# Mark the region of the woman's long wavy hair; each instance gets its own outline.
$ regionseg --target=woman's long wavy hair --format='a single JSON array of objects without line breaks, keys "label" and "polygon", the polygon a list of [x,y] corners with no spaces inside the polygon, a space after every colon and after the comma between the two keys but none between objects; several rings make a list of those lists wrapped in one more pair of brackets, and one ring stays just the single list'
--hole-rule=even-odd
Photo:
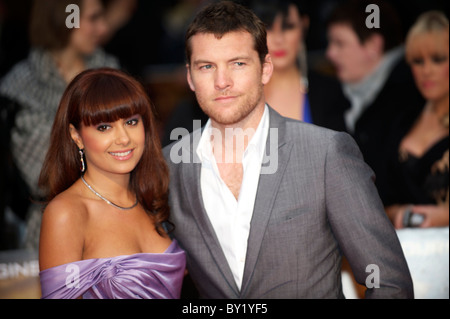
[{"label": "woman's long wavy hair", "polygon": [[83,71],[69,84],[63,95],[54,120],[49,147],[39,180],[39,185],[46,193],[48,202],[67,189],[81,177],[79,149],[71,137],[69,127],[71,123],[78,130],[84,125],[94,125],[105,122],[112,122],[130,117],[137,114],[141,115],[145,131],[145,149],[139,162],[131,173],[129,186],[131,191],[135,192],[139,202],[154,220],[158,233],[162,233],[164,223],[169,221],[168,190],[169,180],[168,169],[162,154],[161,146],[155,123],[155,119],[152,104],[142,85],[136,80],[121,71],[108,68],[103,68]]}]

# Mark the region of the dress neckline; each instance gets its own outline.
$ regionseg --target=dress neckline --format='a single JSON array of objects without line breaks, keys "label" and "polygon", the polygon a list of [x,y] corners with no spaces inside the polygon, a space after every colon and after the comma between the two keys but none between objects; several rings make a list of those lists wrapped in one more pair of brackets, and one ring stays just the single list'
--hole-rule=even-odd
[{"label": "dress neckline", "polygon": [[84,259],[59,265],[45,269],[45,270],[42,271],[46,271],[55,268],[67,266],[67,265],[72,264],[83,263],[97,261],[106,261],[120,259],[128,259],[135,258],[141,256],[160,256],[168,254],[174,253],[174,246],[177,245],[177,241],[174,238],[171,243],[167,249],[164,252],[160,253],[142,253],[126,254],[110,257],[106,257],[94,258]]},{"label": "dress neckline", "polygon": [[165,251],[160,253],[149,253],[141,252],[143,253],[124,254],[120,255],[111,257],[107,257],[93,258],[85,259],[79,261],[99,260],[106,260],[111,259],[132,257],[142,255],[158,255],[169,254],[171,250],[171,248],[175,245],[176,241],[175,239],[174,239]]},{"label": "dress neckline", "polygon": [[409,160],[410,159],[417,161],[419,161],[428,157],[430,153],[432,153],[435,149],[439,149],[444,143],[448,143],[449,135],[445,136],[434,144],[429,147],[421,156],[417,156],[405,150],[398,150],[400,162],[405,162]]}]

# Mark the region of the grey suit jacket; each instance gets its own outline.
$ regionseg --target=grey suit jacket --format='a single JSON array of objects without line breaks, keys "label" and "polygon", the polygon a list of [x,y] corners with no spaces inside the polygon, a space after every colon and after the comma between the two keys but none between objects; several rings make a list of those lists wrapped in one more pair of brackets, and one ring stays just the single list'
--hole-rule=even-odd
[{"label": "grey suit jacket", "polygon": [[359,284],[365,285],[367,280],[371,288],[366,290],[366,298],[413,298],[412,282],[407,264],[393,226],[386,216],[373,181],[373,172],[364,162],[357,146],[349,135],[284,118],[270,108],[270,130],[267,142],[265,159],[260,177],[251,224],[242,287],[239,291],[203,204],[200,182],[201,164],[196,154],[200,130],[165,148],[164,153],[170,169],[170,191],[171,219],[175,225],[174,236],[187,253],[188,270],[202,298],[343,298],[341,279],[341,263],[342,253],[347,259]]}]

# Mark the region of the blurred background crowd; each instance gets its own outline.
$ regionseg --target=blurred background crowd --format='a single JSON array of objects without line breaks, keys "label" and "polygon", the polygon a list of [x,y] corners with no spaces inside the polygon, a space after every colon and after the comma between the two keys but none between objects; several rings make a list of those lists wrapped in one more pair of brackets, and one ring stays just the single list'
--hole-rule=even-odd
[{"label": "blurred background crowd", "polygon": [[[388,215],[397,229],[413,226],[416,221],[412,216],[425,216],[426,227],[448,227],[448,16],[449,2],[445,0],[385,0],[318,0],[312,1],[236,0],[252,9],[267,24],[269,49],[274,61],[274,75],[265,92],[268,103],[283,115],[351,134],[360,147],[365,159],[377,175],[376,183]],[[72,78],[84,69],[107,66],[125,70],[145,84],[157,115],[162,146],[177,138],[169,135],[175,127],[183,127],[192,131],[194,118],[205,124],[207,119],[196,103],[194,95],[187,86],[184,52],[184,32],[197,10],[213,0],[0,0],[0,72],[1,148],[3,152],[0,163],[0,251],[23,249],[37,250],[42,206],[37,181],[45,154],[54,115],[63,91]],[[65,25],[68,14],[65,9],[70,4],[77,4],[81,10],[81,29],[68,29]],[[380,28],[368,28],[367,19],[373,12],[364,10],[370,4],[377,4],[381,11],[368,22],[374,23],[379,18]]]}]

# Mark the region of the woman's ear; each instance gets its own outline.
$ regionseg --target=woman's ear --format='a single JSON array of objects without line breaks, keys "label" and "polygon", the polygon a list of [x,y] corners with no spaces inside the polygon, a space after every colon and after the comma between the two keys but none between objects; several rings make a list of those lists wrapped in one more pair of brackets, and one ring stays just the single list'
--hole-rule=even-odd
[{"label": "woman's ear", "polygon": [[69,127],[70,133],[73,140],[75,142],[79,149],[84,149],[84,144],[80,135],[78,131],[73,125],[74,124],[70,124]]}]

